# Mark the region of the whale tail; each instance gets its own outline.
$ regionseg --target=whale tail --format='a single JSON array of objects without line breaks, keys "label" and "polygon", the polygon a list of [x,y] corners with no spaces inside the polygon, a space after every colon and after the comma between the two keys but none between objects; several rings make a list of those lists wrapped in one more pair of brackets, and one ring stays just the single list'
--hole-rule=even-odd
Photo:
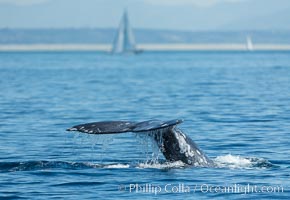
[{"label": "whale tail", "polygon": [[180,119],[176,119],[174,120],[165,121],[155,120],[150,120],[141,122],[119,121],[107,121],[97,122],[82,124],[74,126],[71,128],[67,129],[67,131],[77,131],[89,134],[112,134],[130,132],[145,132],[168,128],[175,126],[183,122],[184,121]]}]

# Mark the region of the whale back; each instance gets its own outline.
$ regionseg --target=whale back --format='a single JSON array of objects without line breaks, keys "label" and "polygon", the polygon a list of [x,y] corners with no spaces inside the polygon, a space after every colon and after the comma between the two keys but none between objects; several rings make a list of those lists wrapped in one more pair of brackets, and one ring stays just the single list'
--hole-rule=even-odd
[{"label": "whale back", "polygon": [[185,163],[189,165],[198,166],[213,166],[213,162],[206,156],[194,141],[180,130],[176,128],[172,128],[174,129],[170,129],[166,132],[165,132],[161,135],[162,139],[160,141],[159,138],[155,139],[163,154],[166,159],[170,161],[176,161],[180,160]]}]

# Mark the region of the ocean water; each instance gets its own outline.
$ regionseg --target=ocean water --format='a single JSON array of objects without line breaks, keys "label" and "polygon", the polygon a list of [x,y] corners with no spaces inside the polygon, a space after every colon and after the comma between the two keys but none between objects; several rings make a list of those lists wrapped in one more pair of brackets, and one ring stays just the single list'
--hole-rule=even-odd
[{"label": "ocean water", "polygon": [[[182,199],[186,198],[197,199],[290,199],[290,60],[289,52],[165,52],[118,56],[103,53],[81,52],[36,52],[18,53],[0,53],[0,198],[7,199],[142,199]],[[80,133],[65,132],[66,128],[82,123],[109,120],[118,120],[141,121],[151,119],[171,120],[177,118],[185,119],[179,127],[198,144],[201,149],[218,165],[213,168],[197,168],[186,166],[180,162],[168,163],[146,135],[129,133],[112,135],[88,135]]]}]

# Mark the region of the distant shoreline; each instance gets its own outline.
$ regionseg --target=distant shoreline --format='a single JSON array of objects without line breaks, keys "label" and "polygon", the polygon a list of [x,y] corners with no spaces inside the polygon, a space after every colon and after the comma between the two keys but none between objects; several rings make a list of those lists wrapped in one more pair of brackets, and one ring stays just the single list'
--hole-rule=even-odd
[{"label": "distant shoreline", "polygon": [[[107,52],[111,51],[112,46],[108,44],[0,44],[0,52],[26,52],[37,51],[35,52],[44,51],[54,51],[52,52],[58,51],[62,52],[63,51],[90,51]],[[146,51],[248,51],[247,44],[241,44],[237,43],[233,44],[185,44],[181,43],[179,44],[141,44],[137,45],[137,48]],[[253,51],[290,51],[290,44],[253,44]]]}]

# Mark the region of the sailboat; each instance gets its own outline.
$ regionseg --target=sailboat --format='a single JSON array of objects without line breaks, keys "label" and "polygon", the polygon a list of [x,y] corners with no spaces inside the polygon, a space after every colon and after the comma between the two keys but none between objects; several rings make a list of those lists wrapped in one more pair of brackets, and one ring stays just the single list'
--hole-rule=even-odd
[{"label": "sailboat", "polygon": [[247,36],[247,40],[246,47],[248,51],[253,51],[254,50],[252,40],[250,36]]},{"label": "sailboat", "polygon": [[134,54],[142,52],[139,48],[139,51],[136,47],[136,44],[134,36],[129,24],[128,13],[127,15],[127,10],[125,10],[121,19],[121,20],[117,34],[114,40],[113,46],[111,52],[116,54],[127,53],[132,53]]}]

